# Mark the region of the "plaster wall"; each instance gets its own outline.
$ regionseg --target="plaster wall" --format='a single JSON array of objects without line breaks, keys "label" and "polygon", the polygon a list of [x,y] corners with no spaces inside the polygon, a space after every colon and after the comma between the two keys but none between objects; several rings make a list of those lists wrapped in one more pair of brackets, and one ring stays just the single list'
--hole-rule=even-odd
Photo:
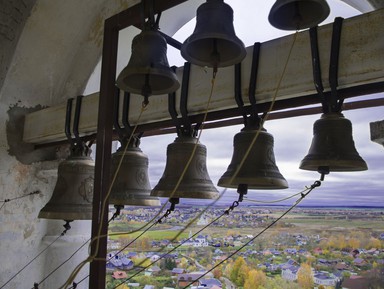
[{"label": "plaster wall", "polygon": [[[0,204],[0,254],[2,261],[0,268],[0,288],[32,288],[35,282],[40,282],[90,238],[91,221],[76,221],[72,223],[72,229],[57,241],[20,273],[16,277],[12,277],[63,232],[63,221],[37,219],[38,213],[49,200],[57,179],[57,168],[59,161],[67,156],[67,150],[59,147],[36,151],[33,147],[21,143],[22,127],[18,126],[23,120],[24,115],[34,110],[64,102],[68,98],[81,94],[101,54],[104,20],[138,1],[73,0],[63,1],[40,0],[34,1],[2,1],[0,7],[0,158],[0,201],[11,200]],[[72,259],[43,282],[38,288],[59,288],[78,264],[86,258],[89,248],[85,246]],[[88,274],[88,265],[75,280],[77,281]],[[78,288],[88,288],[88,281],[78,285]],[[11,199],[32,193],[39,192],[16,200]]]}]

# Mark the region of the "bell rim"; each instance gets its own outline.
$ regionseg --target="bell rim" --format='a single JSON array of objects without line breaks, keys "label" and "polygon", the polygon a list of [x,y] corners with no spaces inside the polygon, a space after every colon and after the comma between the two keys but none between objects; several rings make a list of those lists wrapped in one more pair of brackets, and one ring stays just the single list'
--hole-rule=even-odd
[{"label": "bell rim", "polygon": [[38,217],[38,218],[42,219],[63,220],[92,220],[92,208],[89,208],[86,210],[82,207],[80,212],[75,212],[53,211],[49,211],[45,208],[44,208],[39,212]]},{"label": "bell rim", "polygon": [[[288,182],[284,179],[268,178],[262,177],[264,178],[239,178],[241,179],[236,178],[236,182],[234,182],[233,179],[231,183],[231,179],[233,178],[225,177],[221,177],[218,182],[218,186],[228,188],[234,188],[234,189],[238,188],[238,185],[242,184],[246,184],[248,187],[248,189],[261,190],[274,190],[285,189],[289,188]],[[257,180],[262,180],[266,185],[257,184]],[[267,181],[270,181],[269,186]]]},{"label": "bell rim", "polygon": [[[201,66],[213,67],[212,63],[206,63],[208,62],[192,57],[188,51],[187,47],[197,40],[202,40],[214,38],[227,41],[226,34],[210,34],[203,37],[199,37],[199,39],[194,40],[192,35],[186,39],[183,43],[181,47],[180,52],[183,58],[194,65]],[[228,42],[232,43],[236,43],[238,45],[232,45],[237,47],[239,52],[237,57],[233,59],[221,62],[219,62],[217,66],[218,68],[231,66],[239,63],[243,61],[247,54],[245,47],[242,41],[236,36],[236,42],[228,41]]]},{"label": "bell rim", "polygon": [[218,199],[219,195],[219,191],[199,192],[194,191],[194,192],[183,190],[174,192],[172,196],[172,191],[168,190],[159,189],[155,189],[151,191],[151,196],[169,198],[190,199]]},{"label": "bell rim", "polygon": [[309,160],[303,159],[300,164],[299,169],[311,171],[319,171],[320,166],[321,167],[328,167],[330,172],[345,172],[364,171],[368,170],[368,167],[366,163],[363,159],[359,160],[316,160]]},{"label": "bell rim", "polygon": [[146,198],[139,199],[135,199],[123,200],[125,201],[111,199],[109,202],[110,205],[115,205],[120,206],[118,205],[129,206],[160,206],[161,204],[160,200],[159,199],[154,197],[149,196]]},{"label": "bell rim", "polygon": [[[151,74],[157,76],[162,76],[164,79],[164,73],[160,71],[160,68],[153,68],[149,67],[147,68],[125,67],[121,72],[116,80],[116,86],[122,90],[132,93],[142,95],[142,88],[136,88],[129,85],[124,81],[124,79],[134,73],[136,74],[143,75],[143,78],[147,74]],[[167,75],[168,75],[167,79],[174,80],[172,85],[166,88],[161,89],[152,91],[151,95],[159,95],[166,94],[174,92],[180,88],[180,83],[176,74],[168,71]]]}]

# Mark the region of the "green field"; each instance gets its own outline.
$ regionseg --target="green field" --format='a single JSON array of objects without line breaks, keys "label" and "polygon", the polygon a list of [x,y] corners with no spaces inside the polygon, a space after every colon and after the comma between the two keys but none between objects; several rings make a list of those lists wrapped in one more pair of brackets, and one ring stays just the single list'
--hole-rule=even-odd
[{"label": "green field", "polygon": [[[149,231],[144,234],[141,238],[150,238],[148,239],[153,240],[157,241],[167,239],[169,240],[174,239],[179,232],[178,231],[162,230],[155,230],[153,231]],[[139,231],[129,234],[124,233],[126,232],[114,232],[110,234],[109,235],[111,240],[116,240],[122,237],[128,237],[133,239],[140,235],[144,231]],[[183,232],[178,236],[178,240],[188,238],[189,233],[187,232]]]}]

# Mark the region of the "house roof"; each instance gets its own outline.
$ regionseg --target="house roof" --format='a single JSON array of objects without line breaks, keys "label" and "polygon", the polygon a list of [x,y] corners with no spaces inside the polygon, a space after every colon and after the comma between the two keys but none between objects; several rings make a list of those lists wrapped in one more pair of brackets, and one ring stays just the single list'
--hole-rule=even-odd
[{"label": "house roof", "polygon": [[116,271],[112,273],[112,277],[115,279],[122,279],[127,278],[127,273],[123,271]]},{"label": "house roof", "polygon": [[180,274],[184,273],[184,269],[182,268],[173,268],[172,271],[172,273]]}]

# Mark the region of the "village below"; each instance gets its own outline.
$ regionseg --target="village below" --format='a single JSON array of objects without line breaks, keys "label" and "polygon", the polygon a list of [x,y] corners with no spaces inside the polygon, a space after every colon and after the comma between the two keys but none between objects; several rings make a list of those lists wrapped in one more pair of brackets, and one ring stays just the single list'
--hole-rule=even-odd
[{"label": "village below", "polygon": [[[350,289],[361,288],[384,289],[384,210],[380,208],[296,208],[268,229],[271,224],[288,209],[282,206],[271,207],[245,206],[240,205],[232,210],[219,206],[215,206],[207,209],[199,206],[179,207],[166,218],[156,223],[161,216],[158,208],[134,207],[126,208],[109,224],[109,233],[107,263],[107,289],[115,288],[124,289],[177,289],[181,288],[230,289],[240,288],[249,289],[305,289],[316,288],[320,289],[341,288]],[[145,228],[155,223],[149,230]]]}]

